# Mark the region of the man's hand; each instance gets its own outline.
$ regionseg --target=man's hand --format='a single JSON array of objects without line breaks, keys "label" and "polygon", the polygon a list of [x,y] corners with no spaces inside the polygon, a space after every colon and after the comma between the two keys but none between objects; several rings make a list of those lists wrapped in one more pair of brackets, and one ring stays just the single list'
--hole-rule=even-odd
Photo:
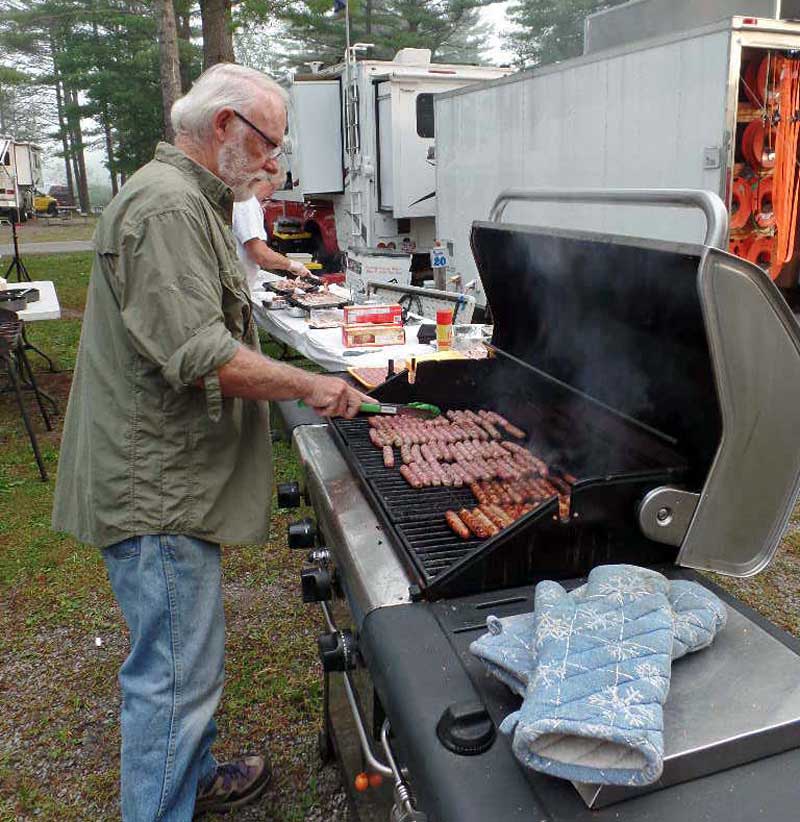
[{"label": "man's hand", "polygon": [[359,411],[361,404],[365,402],[374,402],[374,400],[349,385],[344,381],[338,378],[325,376],[315,376],[310,383],[310,391],[301,399],[321,416],[342,416],[349,419],[354,417]]},{"label": "man's hand", "polygon": [[290,271],[300,277],[311,277],[312,275],[311,271],[307,268],[300,262],[296,260],[291,260],[289,270]]}]

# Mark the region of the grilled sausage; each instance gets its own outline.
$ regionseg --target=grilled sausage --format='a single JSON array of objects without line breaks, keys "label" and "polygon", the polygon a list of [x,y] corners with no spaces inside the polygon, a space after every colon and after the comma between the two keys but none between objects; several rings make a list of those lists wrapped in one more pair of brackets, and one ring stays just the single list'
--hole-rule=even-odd
[{"label": "grilled sausage", "polygon": [[479,521],[489,535],[489,536],[493,536],[499,532],[500,528],[482,512],[480,508],[474,508],[472,513],[476,520]]},{"label": "grilled sausage", "polygon": [[456,535],[463,539],[468,539],[470,536],[470,530],[455,511],[449,510],[445,512],[445,518],[449,527],[453,530]]},{"label": "grilled sausage", "polygon": [[504,426],[504,429],[508,434],[517,439],[522,440],[527,439],[527,434],[521,429],[509,423]]},{"label": "grilled sausage", "polygon": [[404,464],[400,468],[400,473],[409,484],[414,488],[422,488],[422,483],[420,479],[409,465]]},{"label": "grilled sausage", "polygon": [[480,539],[486,539],[489,537],[489,533],[483,524],[467,509],[462,509],[458,512],[458,516],[474,535]]},{"label": "grilled sausage", "polygon": [[479,510],[496,526],[501,530],[513,521],[499,509],[495,509],[493,505],[485,504],[479,506]]},{"label": "grilled sausage", "polygon": [[384,466],[388,469],[395,468],[395,462],[394,453],[392,447],[388,445],[383,447],[383,458]]}]

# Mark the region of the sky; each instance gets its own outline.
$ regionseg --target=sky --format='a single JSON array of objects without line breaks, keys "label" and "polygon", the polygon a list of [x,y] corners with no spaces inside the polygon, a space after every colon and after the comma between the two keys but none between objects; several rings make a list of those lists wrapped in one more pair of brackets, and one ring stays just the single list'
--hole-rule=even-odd
[{"label": "sky", "polygon": [[510,4],[510,0],[488,6],[481,10],[481,16],[483,20],[491,23],[494,28],[494,32],[489,39],[490,44],[487,55],[491,61],[496,64],[506,64],[512,62],[513,56],[511,52],[505,50],[501,47],[499,34],[505,29],[511,27],[506,18],[506,10]]}]

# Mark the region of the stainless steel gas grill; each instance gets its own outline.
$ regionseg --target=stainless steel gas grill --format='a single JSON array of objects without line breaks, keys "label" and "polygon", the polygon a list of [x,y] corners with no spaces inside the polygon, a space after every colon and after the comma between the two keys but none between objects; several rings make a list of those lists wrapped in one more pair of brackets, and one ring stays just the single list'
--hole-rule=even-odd
[{"label": "stainless steel gas grill", "polygon": [[[665,776],[643,796],[627,790],[574,785],[523,770],[494,728],[519,700],[485,673],[467,650],[491,613],[503,616],[532,610],[533,584],[549,577],[575,586],[597,564],[625,562],[654,567],[671,576],[694,577],[690,567],[746,575],[765,568],[775,551],[799,488],[800,448],[790,410],[800,403],[800,336],[793,316],[763,272],[713,247],[726,230],[722,202],[702,192],[513,192],[497,202],[494,222],[473,225],[473,251],[494,317],[493,357],[485,361],[421,363],[413,385],[399,375],[374,392],[384,402],[428,401],[446,409],[493,409],[526,431],[528,448],[574,482],[566,510],[554,497],[488,539],[461,539],[448,529],[443,512],[476,505],[470,487],[411,488],[371,443],[366,419],[297,428],[294,441],[306,473],[301,486],[317,517],[290,526],[290,545],[310,550],[310,567],[303,572],[303,598],[322,603],[329,630],[319,641],[327,687],[322,753],[337,753],[346,771],[382,773],[385,786],[367,789],[356,801],[362,819],[415,820],[564,820],[789,819],[795,814],[800,768],[800,659],[797,644],[729,598],[730,624],[712,648],[675,667],[667,711]],[[525,197],[702,207],[709,224],[706,246],[689,246],[499,223],[505,202]],[[299,503],[300,488],[281,488],[282,504]]]}]

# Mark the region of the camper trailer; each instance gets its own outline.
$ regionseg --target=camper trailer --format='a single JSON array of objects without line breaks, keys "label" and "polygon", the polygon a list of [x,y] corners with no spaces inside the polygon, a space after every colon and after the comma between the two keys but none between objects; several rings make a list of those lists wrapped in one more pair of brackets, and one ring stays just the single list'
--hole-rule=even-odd
[{"label": "camper trailer", "polygon": [[[476,281],[478,304],[485,301],[468,240],[474,219],[486,219],[500,191],[511,188],[695,188],[717,193],[726,204],[730,215],[729,250],[767,270],[792,303],[797,293],[796,226],[800,184],[797,171],[798,129],[793,127],[800,93],[800,40],[800,3],[751,0],[637,0],[587,18],[585,55],[580,58],[440,95],[435,100],[437,168],[437,236],[450,245],[450,288],[461,289]],[[680,211],[543,202],[536,204],[511,203],[506,210],[507,221],[571,225],[575,228],[693,243],[703,238],[703,218]]]},{"label": "camper trailer", "polygon": [[42,185],[41,147],[30,142],[18,141],[10,137],[0,137],[0,215],[21,222],[26,221],[34,212],[34,194]]},{"label": "camper trailer", "polygon": [[359,258],[387,270],[408,269],[412,256],[427,259],[435,238],[434,96],[476,82],[508,75],[507,68],[439,64],[432,62],[429,49],[403,49],[390,61],[355,59],[362,47],[355,45],[344,63],[309,74],[295,75],[289,90],[291,99],[288,149],[290,189],[278,193],[266,217],[272,243],[287,250],[308,250],[335,266],[341,252],[349,252],[354,266]]}]

